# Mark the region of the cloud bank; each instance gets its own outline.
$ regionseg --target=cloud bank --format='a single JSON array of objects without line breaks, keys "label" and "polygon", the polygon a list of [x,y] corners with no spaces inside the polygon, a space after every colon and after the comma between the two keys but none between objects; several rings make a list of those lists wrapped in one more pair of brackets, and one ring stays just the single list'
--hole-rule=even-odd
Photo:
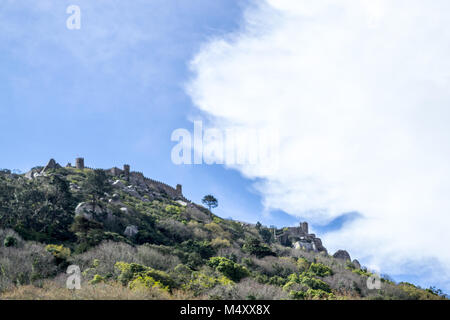
[{"label": "cloud bank", "polygon": [[280,209],[314,223],[326,223],[345,212],[358,211],[364,217],[346,224],[341,230],[324,235],[324,243],[331,250],[344,248],[370,266],[395,275],[413,273],[422,277],[423,283],[436,283],[446,290],[450,289],[450,150],[450,59],[450,24],[448,17],[450,2],[443,0],[428,2],[420,0],[314,1],[268,0],[247,10],[242,31],[208,42],[191,62],[195,76],[189,84],[189,92],[195,105],[207,114],[215,127],[222,129],[235,125],[256,128],[277,128],[280,138],[278,169],[248,165],[236,166],[245,176],[263,180],[256,185],[268,210]]}]

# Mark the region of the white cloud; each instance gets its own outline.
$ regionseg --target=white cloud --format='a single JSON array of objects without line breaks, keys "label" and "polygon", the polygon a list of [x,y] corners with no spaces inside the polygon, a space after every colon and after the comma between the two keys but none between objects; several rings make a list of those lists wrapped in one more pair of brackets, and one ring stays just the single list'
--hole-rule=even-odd
[{"label": "white cloud", "polygon": [[386,272],[397,274],[415,272],[426,261],[434,261],[421,276],[450,289],[450,203],[450,107],[450,24],[448,17],[450,2],[443,0],[429,2],[421,0],[401,1],[382,0],[346,1],[267,0],[265,4],[249,10],[245,16],[247,25],[238,33],[207,43],[191,64],[196,76],[189,85],[189,91],[195,104],[212,117],[216,127],[225,128],[231,125],[241,125],[254,128],[277,127],[281,139],[278,171],[251,165],[235,167],[247,176],[266,179],[258,186],[267,209],[280,209],[317,223],[325,223],[344,212],[359,211],[364,217],[345,226],[341,231],[325,235],[324,240],[329,249],[346,248],[353,255]]}]

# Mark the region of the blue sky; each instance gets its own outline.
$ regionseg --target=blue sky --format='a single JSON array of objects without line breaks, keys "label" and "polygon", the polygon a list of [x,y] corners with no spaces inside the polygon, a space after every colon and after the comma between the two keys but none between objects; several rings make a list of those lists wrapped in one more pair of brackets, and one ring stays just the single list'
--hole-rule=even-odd
[{"label": "blue sky", "polygon": [[220,206],[216,210],[219,215],[252,222],[261,221],[267,224],[283,225],[296,223],[297,219],[279,211],[271,215],[262,216],[261,200],[249,181],[243,178],[240,173],[217,165],[173,165],[170,158],[170,152],[175,143],[170,140],[171,132],[178,128],[192,129],[192,121],[200,113],[184,90],[192,74],[189,68],[189,62],[207,40],[240,29],[243,9],[249,4],[245,1],[136,1],[131,4],[121,4],[117,1],[78,1],[82,16],[80,30],[68,30],[65,25],[69,15],[64,11],[74,1],[48,1],[39,8],[31,8],[23,1],[2,3],[0,45],[1,142],[4,151],[1,166],[25,171],[36,165],[43,165],[52,157],[64,165],[78,156],[85,157],[86,165],[105,168],[129,163],[134,170],[143,172],[148,176],[174,185],[181,182],[188,198],[198,202],[206,193],[212,193],[220,200]]},{"label": "blue sky", "polygon": [[[215,213],[223,217],[281,227],[307,220],[329,250],[346,249],[364,264],[390,274],[397,280],[414,281],[424,286],[437,285],[449,291],[450,257],[446,248],[435,244],[431,239],[447,236],[449,201],[441,177],[448,174],[449,155],[436,145],[448,145],[448,74],[446,38],[448,28],[444,1],[437,1],[439,5],[424,8],[421,0],[414,0],[405,8],[398,2],[364,2],[351,6],[341,1],[329,0],[312,4],[304,1],[200,0],[138,0],[134,1],[102,0],[42,0],[32,5],[24,0],[0,2],[0,143],[3,149],[0,167],[25,171],[52,158],[64,165],[79,156],[84,157],[87,166],[107,168],[127,163],[147,176],[174,185],[181,183],[186,197],[198,203],[205,194],[214,194],[220,201]],[[262,125],[280,120],[282,131],[281,170],[269,173],[246,167],[234,169],[220,165],[174,165],[171,160],[171,133],[179,127],[193,131],[192,120],[202,119],[224,129],[227,124]],[[81,7],[81,30],[66,29],[66,8],[73,3]],[[442,30],[437,36],[430,20]],[[424,232],[422,240],[415,236]]]}]

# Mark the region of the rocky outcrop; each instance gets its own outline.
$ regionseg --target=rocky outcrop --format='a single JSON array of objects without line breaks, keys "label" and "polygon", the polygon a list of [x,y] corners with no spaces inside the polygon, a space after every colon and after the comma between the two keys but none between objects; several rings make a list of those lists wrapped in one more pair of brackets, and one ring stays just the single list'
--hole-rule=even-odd
[{"label": "rocky outcrop", "polygon": [[41,174],[46,172],[51,169],[58,169],[62,167],[57,163],[56,162],[54,159],[50,159],[46,166],[44,168],[41,172]]},{"label": "rocky outcrop", "polygon": [[352,263],[355,268],[357,269],[361,269],[361,265],[358,260],[354,259]]},{"label": "rocky outcrop", "polygon": [[138,227],[134,225],[130,225],[128,226],[127,226],[124,232],[124,235],[128,237],[132,237],[138,233],[139,231],[138,232]]},{"label": "rocky outcrop", "polygon": [[313,244],[310,242],[302,241],[298,241],[293,244],[293,245],[295,249],[300,249],[308,251],[314,250]]},{"label": "rocky outcrop", "polygon": [[95,206],[91,203],[81,202],[83,203],[79,203],[75,210],[75,216],[82,216],[87,219],[89,220],[93,220],[94,219],[94,215],[99,215],[103,213],[103,211],[101,207],[97,205]]},{"label": "rocky outcrop", "polygon": [[308,223],[303,222],[297,227],[289,227],[284,229],[282,233],[276,236],[277,240],[283,245],[288,246],[293,245],[294,248],[301,249],[309,251],[323,252],[327,252],[326,248],[323,247],[321,239],[316,237],[315,234],[308,234]]},{"label": "rocky outcrop", "polygon": [[117,180],[112,183],[113,187],[115,187],[121,189],[125,188],[125,185],[119,180]]},{"label": "rocky outcrop", "polygon": [[346,261],[348,260],[351,261],[351,258],[348,252],[344,250],[339,250],[333,254],[333,257],[337,259],[340,259]]},{"label": "rocky outcrop", "polygon": [[32,169],[25,174],[25,178],[29,179],[31,180],[36,178],[42,176],[41,171],[44,171],[37,168],[33,168],[35,169]]}]

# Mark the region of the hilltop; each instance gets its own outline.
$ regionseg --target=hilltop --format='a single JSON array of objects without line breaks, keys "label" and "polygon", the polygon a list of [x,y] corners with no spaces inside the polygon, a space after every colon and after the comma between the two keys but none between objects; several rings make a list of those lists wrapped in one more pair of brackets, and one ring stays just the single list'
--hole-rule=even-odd
[{"label": "hilltop", "polygon": [[[342,249],[331,256],[320,239],[309,232],[307,222],[302,222],[299,226],[278,229],[220,218],[204,207],[184,198],[181,184],[174,187],[145,177],[143,173],[132,171],[129,165],[107,169],[94,169],[85,167],[83,158],[77,158],[74,167],[70,163],[64,167],[51,158],[46,166],[35,167],[26,174],[15,174],[8,170],[0,171],[0,298],[85,299],[283,299],[443,299],[441,292],[435,289],[425,290],[408,283],[395,283],[387,277],[381,277],[379,289],[369,289],[366,280],[374,275]],[[67,269],[69,265],[79,266],[81,273],[81,289],[73,291],[66,289]]]}]

